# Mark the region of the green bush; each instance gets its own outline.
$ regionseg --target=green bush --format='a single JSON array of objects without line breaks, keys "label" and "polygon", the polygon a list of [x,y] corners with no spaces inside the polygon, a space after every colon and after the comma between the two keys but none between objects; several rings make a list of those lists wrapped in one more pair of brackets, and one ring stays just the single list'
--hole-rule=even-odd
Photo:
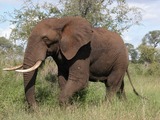
[{"label": "green bush", "polygon": [[134,68],[135,70],[137,75],[143,75],[144,71],[143,66],[140,64],[135,64]]},{"label": "green bush", "polygon": [[144,65],[146,64],[133,64],[133,63],[129,65],[129,72],[134,76],[135,75],[139,75],[144,76],[142,75],[149,76],[160,76],[160,63],[156,62],[150,64]]},{"label": "green bush", "polygon": [[147,69],[146,67],[145,75],[148,76],[160,76],[160,63],[155,62],[151,64],[150,63]]}]

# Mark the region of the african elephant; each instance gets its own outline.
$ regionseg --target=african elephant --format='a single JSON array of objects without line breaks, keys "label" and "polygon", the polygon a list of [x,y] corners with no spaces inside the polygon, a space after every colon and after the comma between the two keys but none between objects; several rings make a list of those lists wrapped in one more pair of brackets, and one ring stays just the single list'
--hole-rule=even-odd
[{"label": "african elephant", "polygon": [[[128,68],[128,56],[127,52],[126,47],[122,39],[117,33],[106,30],[103,28],[98,28],[92,27],[88,21],[83,18],[79,17],[66,17],[62,18],[53,18],[45,19],[39,22],[33,29],[28,40],[28,43],[25,52],[23,64],[24,65],[17,67],[11,69],[19,72],[23,72],[25,92],[26,99],[29,105],[33,107],[37,106],[35,98],[35,82],[37,74],[38,68],[41,64],[48,56],[52,56],[56,63],[58,67],[58,82],[60,87],[59,104],[63,105],[67,104],[71,96],[76,92],[86,87],[89,80],[95,82],[99,81],[104,83],[106,87],[107,97],[110,98],[116,94],[120,94],[120,96],[125,97],[124,88],[124,75]],[[23,70],[18,68],[23,67]],[[8,68],[4,70],[9,70]]]}]

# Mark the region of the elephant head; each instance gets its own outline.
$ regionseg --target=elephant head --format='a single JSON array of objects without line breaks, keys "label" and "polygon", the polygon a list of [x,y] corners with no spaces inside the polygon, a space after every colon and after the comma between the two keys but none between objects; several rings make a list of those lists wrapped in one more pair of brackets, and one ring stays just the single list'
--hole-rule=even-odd
[{"label": "elephant head", "polygon": [[[51,18],[43,20],[36,25],[33,29],[28,40],[28,43],[26,48],[25,53],[23,64],[23,70],[15,70],[19,72],[24,72],[24,82],[25,92],[26,98],[30,106],[35,106],[36,104],[34,92],[35,81],[37,74],[38,68],[48,55],[56,55],[60,53],[68,60],[71,60],[77,53],[80,48],[90,42],[91,39],[92,29],[91,25],[84,19],[80,17],[65,17],[60,19],[56,18]],[[11,69],[14,70],[20,68],[21,66]],[[4,70],[8,70],[10,69],[6,69]]]},{"label": "elephant head", "polygon": [[63,54],[67,60],[69,60],[73,58],[81,47],[90,42],[91,32],[92,34],[92,29],[90,25],[85,19],[78,17],[66,17],[60,19],[54,18],[46,19],[38,23],[33,30],[29,38],[27,47],[25,53],[25,57],[27,57],[31,55],[34,55],[30,58],[34,59],[34,62],[40,60],[44,60],[47,52],[50,53],[56,52],[60,50]]}]

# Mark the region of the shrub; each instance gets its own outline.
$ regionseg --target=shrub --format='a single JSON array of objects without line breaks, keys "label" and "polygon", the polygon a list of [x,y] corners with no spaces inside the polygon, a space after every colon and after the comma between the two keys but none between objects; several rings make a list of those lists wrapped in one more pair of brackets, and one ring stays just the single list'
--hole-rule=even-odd
[{"label": "shrub", "polygon": [[145,75],[148,76],[160,76],[160,63],[156,62],[155,62],[151,64],[149,64],[149,65],[145,72]]}]

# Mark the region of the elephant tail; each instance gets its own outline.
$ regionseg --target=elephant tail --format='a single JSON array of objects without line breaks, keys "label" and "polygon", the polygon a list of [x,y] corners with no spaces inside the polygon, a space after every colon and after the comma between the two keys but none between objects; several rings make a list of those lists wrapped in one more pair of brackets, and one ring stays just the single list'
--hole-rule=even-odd
[{"label": "elephant tail", "polygon": [[130,75],[128,70],[127,68],[126,72],[130,83],[133,89],[133,92],[138,96],[143,99],[148,99],[142,96],[138,93],[133,85],[132,81],[130,77]]}]

